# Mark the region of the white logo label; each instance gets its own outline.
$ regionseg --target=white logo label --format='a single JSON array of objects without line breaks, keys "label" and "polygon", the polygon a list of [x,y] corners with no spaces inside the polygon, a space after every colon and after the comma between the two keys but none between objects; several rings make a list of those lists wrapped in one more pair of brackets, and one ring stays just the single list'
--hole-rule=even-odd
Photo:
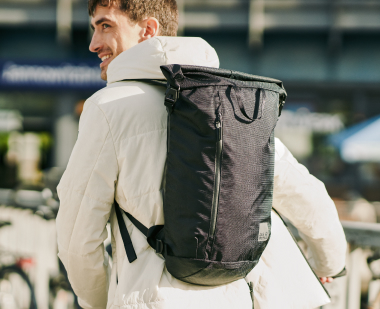
[{"label": "white logo label", "polygon": [[266,241],[269,237],[269,228],[268,223],[260,223],[259,229],[259,233],[258,240],[260,242]]}]

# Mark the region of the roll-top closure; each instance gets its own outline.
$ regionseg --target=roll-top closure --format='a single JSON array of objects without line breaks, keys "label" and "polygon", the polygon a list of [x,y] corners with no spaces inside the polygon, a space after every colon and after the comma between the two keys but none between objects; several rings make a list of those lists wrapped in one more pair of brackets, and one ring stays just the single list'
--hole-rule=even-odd
[{"label": "roll-top closure", "polygon": [[285,101],[287,94],[281,81],[276,79],[258,76],[231,70],[212,68],[186,65],[172,64],[174,65],[161,66],[161,69],[171,86],[177,89],[180,87],[182,90],[205,86],[205,87],[214,86],[230,86],[244,88],[255,88],[273,91],[279,93],[280,97]]}]

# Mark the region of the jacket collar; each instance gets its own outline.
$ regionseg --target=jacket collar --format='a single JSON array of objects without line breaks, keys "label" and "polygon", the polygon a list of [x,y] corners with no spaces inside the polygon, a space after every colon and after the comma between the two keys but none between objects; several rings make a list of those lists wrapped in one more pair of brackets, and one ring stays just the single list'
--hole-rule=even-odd
[{"label": "jacket collar", "polygon": [[125,51],[119,55],[109,64],[107,72],[108,84],[126,79],[165,79],[160,69],[160,65],[177,64],[204,66],[219,68],[219,60],[215,51],[207,42],[200,38],[184,37],[154,37],[139,44]]}]

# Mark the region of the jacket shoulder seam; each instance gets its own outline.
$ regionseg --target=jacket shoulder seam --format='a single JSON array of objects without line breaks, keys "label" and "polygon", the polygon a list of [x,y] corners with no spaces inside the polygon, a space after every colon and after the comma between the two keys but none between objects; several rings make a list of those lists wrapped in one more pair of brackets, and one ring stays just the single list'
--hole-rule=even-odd
[{"label": "jacket shoulder seam", "polygon": [[91,101],[95,104],[96,105],[97,105],[96,102],[95,102],[100,94],[101,93],[108,87],[106,86],[102,88],[97,91],[89,98],[87,99]]}]

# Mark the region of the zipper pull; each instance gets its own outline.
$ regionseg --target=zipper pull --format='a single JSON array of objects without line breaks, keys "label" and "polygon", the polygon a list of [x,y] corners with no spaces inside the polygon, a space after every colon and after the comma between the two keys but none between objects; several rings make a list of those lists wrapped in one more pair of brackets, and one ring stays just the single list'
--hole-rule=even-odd
[{"label": "zipper pull", "polygon": [[216,121],[216,129],[217,141],[223,140],[222,139],[222,123],[221,114],[219,113],[217,118]]}]

